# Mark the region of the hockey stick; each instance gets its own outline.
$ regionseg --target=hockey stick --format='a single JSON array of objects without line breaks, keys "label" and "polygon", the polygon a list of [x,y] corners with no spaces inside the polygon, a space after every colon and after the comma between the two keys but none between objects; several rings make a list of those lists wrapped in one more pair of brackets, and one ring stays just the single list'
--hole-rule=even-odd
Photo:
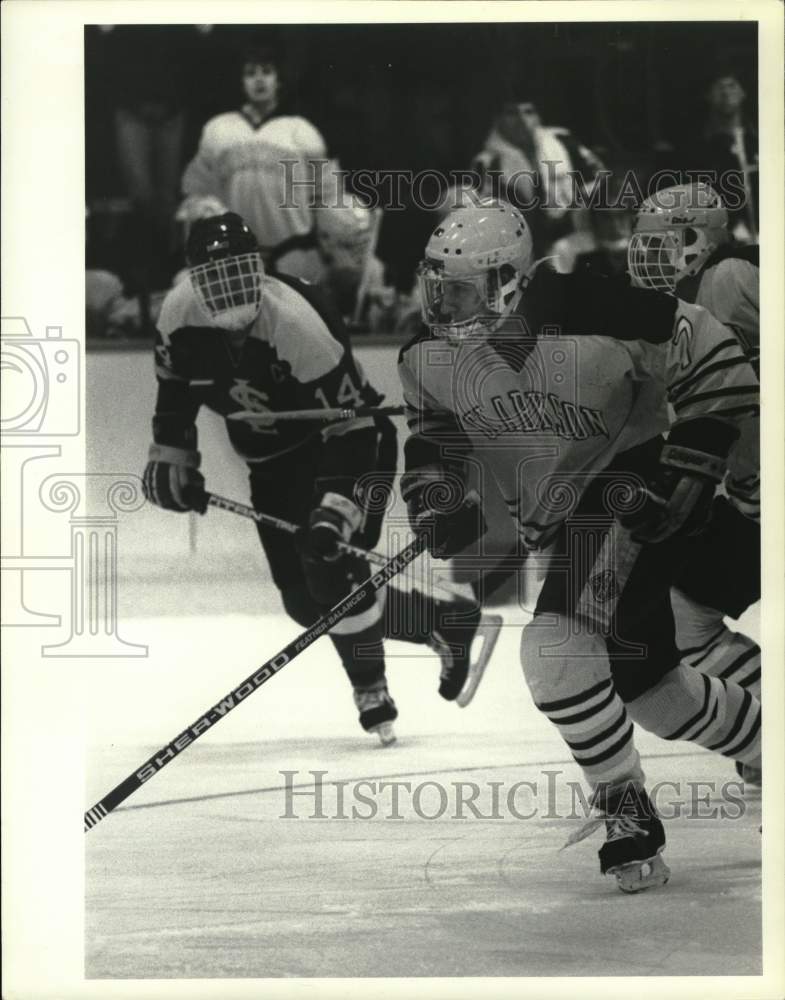
[{"label": "hockey stick", "polygon": [[[207,499],[208,505],[251,519],[261,524],[295,535],[301,532],[302,528],[288,521],[256,510],[252,507],[219,495],[207,492]],[[387,556],[339,541],[338,546],[343,552],[365,559],[369,562],[378,565],[384,565],[388,560]]]},{"label": "hockey stick", "polygon": [[84,814],[84,828],[87,832],[211,727],[216,724],[240,703],[332,627],[343,619],[364,599],[380,590],[385,584],[421,554],[427,544],[427,533],[421,533],[395,556],[388,560],[382,569],[368,578],[238,685],[107,794]]},{"label": "hockey stick", "polygon": [[577,606],[577,613],[591,621],[604,633],[610,632],[611,622],[619,600],[642,548],[642,544],[632,540],[630,532],[614,520],[604,540],[602,548],[591,569]]},{"label": "hockey stick", "polygon": [[[219,495],[207,493],[208,505],[254,520],[259,523],[285,532],[294,535],[301,531],[300,527],[288,521],[257,511],[252,507]],[[381,566],[386,564],[389,557],[384,554],[339,541],[338,546],[343,552],[365,560],[370,563]],[[465,595],[437,577],[432,581],[434,585],[452,598],[466,599]]]},{"label": "hockey stick", "polygon": [[402,405],[373,407],[308,409],[284,411],[264,411],[242,410],[227,414],[225,419],[243,421],[250,424],[255,424],[265,427],[271,427],[278,421],[298,421],[351,420],[365,417],[384,416],[396,416],[404,414],[406,408]]}]

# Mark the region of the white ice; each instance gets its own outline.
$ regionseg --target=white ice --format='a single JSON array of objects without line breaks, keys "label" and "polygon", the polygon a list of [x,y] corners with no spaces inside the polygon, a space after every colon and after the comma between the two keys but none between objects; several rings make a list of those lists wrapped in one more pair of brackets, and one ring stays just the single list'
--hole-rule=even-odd
[{"label": "white ice", "polygon": [[[462,711],[436,694],[438,662],[413,646],[389,643],[388,676],[400,713],[397,745],[384,749],[359,729],[347,680],[328,640],[322,638],[163,769],[87,835],[87,977],[120,978],[636,975],[739,975],[760,973],[760,801],[748,790],[741,818],[718,818],[726,783],[737,780],[730,762],[681,742],[672,744],[638,732],[649,784],[671,780],[658,802],[681,816],[666,822],[671,880],[666,887],[631,897],[621,895],[597,867],[600,833],[560,853],[577,820],[548,817],[547,781],[557,781],[556,814],[569,808],[569,782],[580,778],[556,732],[532,707],[519,667],[518,640],[522,613],[508,607],[501,641],[474,703]],[[87,800],[90,806],[297,633],[269,594],[269,613],[125,619],[124,639],[150,644],[149,658],[95,667]],[[333,781],[359,779],[411,782],[412,794],[399,789],[399,819],[392,818],[391,790],[376,793],[376,818],[340,819]],[[438,820],[419,817],[411,798],[417,786],[434,780],[446,788],[449,808]],[[482,817],[492,814],[490,782],[501,782],[499,818],[477,818],[468,807],[456,819],[454,781],[480,785],[477,807]],[[518,781],[535,782],[538,793],[523,787],[512,803],[522,815],[539,805],[540,815],[520,820],[506,806],[507,791]],[[283,770],[312,795],[288,800],[297,818],[282,818],[287,808]],[[418,812],[435,816],[442,806],[436,787],[422,787]],[[313,770],[323,771],[323,819],[313,818]],[[348,796],[343,814],[372,811]]]}]

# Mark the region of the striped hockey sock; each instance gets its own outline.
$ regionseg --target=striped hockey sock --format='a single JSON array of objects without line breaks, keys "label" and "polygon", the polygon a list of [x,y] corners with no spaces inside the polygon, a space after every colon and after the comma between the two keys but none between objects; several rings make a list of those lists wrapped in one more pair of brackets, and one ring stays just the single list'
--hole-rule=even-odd
[{"label": "striped hockey sock", "polygon": [[761,689],[761,651],[757,643],[746,635],[733,631],[726,626],[721,612],[705,607],[694,602],[675,588],[672,592],[672,600],[677,626],[677,640],[683,662],[705,674],[735,683],[748,690],[759,700]]},{"label": "striped hockey sock", "polygon": [[536,706],[558,730],[593,790],[602,785],[610,786],[632,781],[643,785],[644,777],[633,735],[633,727],[611,676],[606,643],[602,637],[576,629],[574,622],[562,616],[550,616],[546,619],[538,615],[523,631],[521,646],[521,661],[526,681]]},{"label": "striped hockey sock", "polygon": [[751,692],[732,682],[700,673],[682,664],[670,672],[655,686],[627,706],[629,713],[638,724],[668,740],[688,740],[736,761],[759,766],[761,749],[761,705]]},{"label": "striped hockey sock", "polygon": [[644,778],[633,737],[634,727],[615,689],[612,679],[608,677],[567,697],[545,702],[537,702],[537,707],[556,726],[592,788],[607,784],[611,785],[622,780],[635,780],[642,783]]}]

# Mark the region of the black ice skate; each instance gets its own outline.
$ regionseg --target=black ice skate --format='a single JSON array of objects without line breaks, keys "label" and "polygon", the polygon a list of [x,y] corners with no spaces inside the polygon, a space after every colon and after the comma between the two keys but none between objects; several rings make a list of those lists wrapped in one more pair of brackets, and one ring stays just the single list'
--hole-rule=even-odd
[{"label": "black ice skate", "polygon": [[598,816],[589,820],[579,831],[571,836],[565,847],[583,839],[604,822],[606,829],[606,841],[599,850],[601,873],[613,875],[621,892],[634,893],[666,884],[670,876],[670,870],[660,855],[665,845],[665,831],[654,807],[643,788],[631,782],[620,788],[613,788],[604,795],[595,796],[594,804],[599,812]]},{"label": "black ice skate", "polygon": [[398,713],[394,702],[385,686],[368,689],[354,689],[354,700],[359,712],[359,721],[364,730],[377,735],[383,745],[390,745],[396,741],[396,736],[392,724],[397,717]]},{"label": "black ice skate", "polygon": [[762,768],[742,762],[737,761],[735,765],[736,772],[741,778],[745,785],[749,785],[756,788],[762,788]]},{"label": "black ice skate", "polygon": [[[455,602],[455,606],[450,610],[449,615],[460,616],[460,621],[434,628],[428,644],[440,655],[441,663],[439,694],[448,701],[456,701],[460,707],[466,707],[473,698],[495,647],[503,620],[499,614],[483,614],[479,606]],[[472,646],[475,639],[480,639],[482,643],[476,657],[472,660]]]}]

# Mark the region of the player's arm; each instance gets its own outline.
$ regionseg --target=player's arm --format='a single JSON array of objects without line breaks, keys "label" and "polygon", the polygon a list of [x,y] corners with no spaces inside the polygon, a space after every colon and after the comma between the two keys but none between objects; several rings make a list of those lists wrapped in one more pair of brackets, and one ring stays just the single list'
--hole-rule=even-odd
[{"label": "player's arm", "polygon": [[570,274],[554,275],[550,278],[555,287],[555,295],[563,309],[563,334],[567,336],[598,335],[624,341],[642,340],[654,344],[665,344],[672,338],[678,301],[672,296],[659,291],[632,287],[625,279],[606,277],[580,271]]},{"label": "player's arm", "polygon": [[143,478],[143,487],[147,499],[164,509],[181,512],[195,509],[202,513],[206,508],[204,479],[198,470],[201,462],[196,424],[199,405],[193,398],[187,376],[180,372],[173,357],[170,339],[158,332],[155,351],[158,388],[155,410],[152,422],[153,437]]},{"label": "player's arm", "polygon": [[401,351],[398,370],[403,392],[409,436],[404,447],[404,473],[401,479],[401,494],[406,503],[411,525],[415,531],[429,531],[429,550],[439,558],[446,558],[464,549],[484,533],[486,528],[476,492],[467,490],[465,458],[471,448],[470,440],[459,426],[454,415],[439,405],[425,387],[417,371],[422,357],[415,344],[410,350]]},{"label": "player's arm", "polygon": [[673,337],[667,348],[664,369],[666,386],[675,419],[660,458],[660,467],[649,485],[645,504],[627,520],[639,541],[660,542],[678,532],[693,533],[705,527],[716,486],[724,479],[729,453],[739,434],[741,422],[759,412],[759,383],[735,335],[702,308],[678,301]]},{"label": "player's arm", "polygon": [[[358,419],[329,423],[321,431],[323,443],[315,476],[316,490],[313,509],[308,520],[307,546],[310,551],[328,560],[339,557],[338,542],[347,542],[364,526],[365,515],[357,489],[364,476],[374,473],[377,464],[378,430],[375,417],[364,417]],[[298,405],[305,409],[326,408],[354,408],[379,405],[383,397],[371,386],[347,349],[335,343],[326,346],[323,365],[327,370],[301,385],[298,395]]]},{"label": "player's arm", "polygon": [[183,193],[187,196],[205,196],[212,195],[220,199],[224,198],[223,187],[218,168],[217,150],[213,133],[212,123],[208,122],[202,132],[196,154],[188,164],[183,174],[181,186]]}]

